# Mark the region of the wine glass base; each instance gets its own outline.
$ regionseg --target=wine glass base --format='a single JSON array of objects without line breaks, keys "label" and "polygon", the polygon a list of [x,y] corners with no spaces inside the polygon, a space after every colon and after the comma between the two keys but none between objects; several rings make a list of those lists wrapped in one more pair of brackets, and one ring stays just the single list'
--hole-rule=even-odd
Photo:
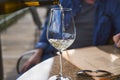
[{"label": "wine glass base", "polygon": [[70,78],[62,76],[55,75],[51,77],[47,80],[72,80]]}]

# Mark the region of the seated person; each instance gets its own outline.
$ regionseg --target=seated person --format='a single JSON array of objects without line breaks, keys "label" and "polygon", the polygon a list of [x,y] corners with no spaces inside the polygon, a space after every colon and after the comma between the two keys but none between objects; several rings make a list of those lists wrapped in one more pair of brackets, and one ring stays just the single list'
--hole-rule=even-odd
[{"label": "seated person", "polygon": [[[76,39],[73,44],[68,48],[70,49],[75,48],[79,48],[89,46],[107,45],[108,44],[112,41],[113,41],[115,45],[119,48],[120,46],[120,0],[60,0],[60,2],[64,9],[65,8],[72,8],[72,10],[76,27]],[[22,73],[26,71],[32,65],[38,64],[40,62],[46,59],[56,55],[56,49],[50,45],[46,37],[46,32],[48,20],[46,20],[43,31],[42,35],[40,37],[39,41],[36,46],[37,52],[31,57],[30,58],[23,66],[22,70],[21,71]]]}]

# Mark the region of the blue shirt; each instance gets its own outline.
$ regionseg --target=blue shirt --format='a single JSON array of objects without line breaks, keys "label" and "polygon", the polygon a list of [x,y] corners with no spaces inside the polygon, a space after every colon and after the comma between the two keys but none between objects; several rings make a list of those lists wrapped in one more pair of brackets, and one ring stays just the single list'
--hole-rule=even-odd
[{"label": "blue shirt", "polygon": [[[108,44],[109,40],[111,39],[113,35],[119,33],[120,31],[120,0],[96,0],[95,5],[96,10],[95,15],[95,20],[94,18],[95,22],[94,26],[93,39],[93,43],[91,43],[95,46],[100,45],[104,45]],[[81,11],[82,4],[81,6],[81,0],[60,0],[61,3],[64,8],[72,8],[73,16],[77,16],[75,15]],[[48,41],[47,42],[46,32],[48,20],[49,18],[46,20],[46,24],[45,22],[43,32],[40,38],[38,43],[36,44],[36,48],[41,48],[45,49],[49,51],[53,51],[55,49],[51,46],[50,45]]]}]

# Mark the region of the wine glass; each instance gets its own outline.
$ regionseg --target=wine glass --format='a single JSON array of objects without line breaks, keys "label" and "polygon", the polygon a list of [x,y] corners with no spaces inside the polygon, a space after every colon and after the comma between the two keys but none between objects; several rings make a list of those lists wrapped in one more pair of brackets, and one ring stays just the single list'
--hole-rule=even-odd
[{"label": "wine glass", "polygon": [[60,71],[58,75],[55,75],[49,78],[49,80],[71,80],[70,77],[68,77],[62,74],[62,51],[66,50],[74,41],[76,37],[76,31],[74,21],[72,14],[72,9],[70,8],[52,8],[50,12],[51,13],[50,16],[49,22],[47,30],[47,38],[49,42],[52,46],[58,50],[60,58]]}]

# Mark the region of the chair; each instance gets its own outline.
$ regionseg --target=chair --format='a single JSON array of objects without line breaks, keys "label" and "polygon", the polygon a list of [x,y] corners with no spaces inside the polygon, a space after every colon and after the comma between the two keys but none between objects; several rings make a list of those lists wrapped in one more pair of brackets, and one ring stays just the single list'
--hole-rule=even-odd
[{"label": "chair", "polygon": [[[29,9],[32,16],[32,18],[34,22],[36,25],[35,38],[34,43],[36,43],[38,39],[38,35],[40,34],[40,30],[43,28],[41,28],[42,24],[41,19],[39,17],[36,7],[30,7]],[[33,54],[34,54],[36,50],[29,50],[31,51],[27,51],[20,56],[17,61],[16,68],[17,73],[20,74],[20,69],[21,67],[28,58]]]},{"label": "chair", "polygon": [[[41,20],[36,9],[36,7],[30,7],[29,9],[31,13],[33,20],[36,25],[37,29],[36,27],[35,39],[34,43],[36,43],[38,41],[38,37],[40,34],[40,30],[44,29],[40,26],[42,26],[42,24]],[[16,68],[18,74],[20,74],[20,69],[23,64],[24,64],[25,60],[26,60],[36,52],[36,50],[29,50],[31,51],[27,51],[20,56],[17,61]],[[47,11],[46,17],[47,16],[49,12],[49,8]]]},{"label": "chair", "polygon": [[37,50],[29,50],[31,51],[27,51],[20,56],[17,61],[16,68],[17,73],[20,74],[20,69],[21,67],[28,58],[33,55],[36,51]]}]

